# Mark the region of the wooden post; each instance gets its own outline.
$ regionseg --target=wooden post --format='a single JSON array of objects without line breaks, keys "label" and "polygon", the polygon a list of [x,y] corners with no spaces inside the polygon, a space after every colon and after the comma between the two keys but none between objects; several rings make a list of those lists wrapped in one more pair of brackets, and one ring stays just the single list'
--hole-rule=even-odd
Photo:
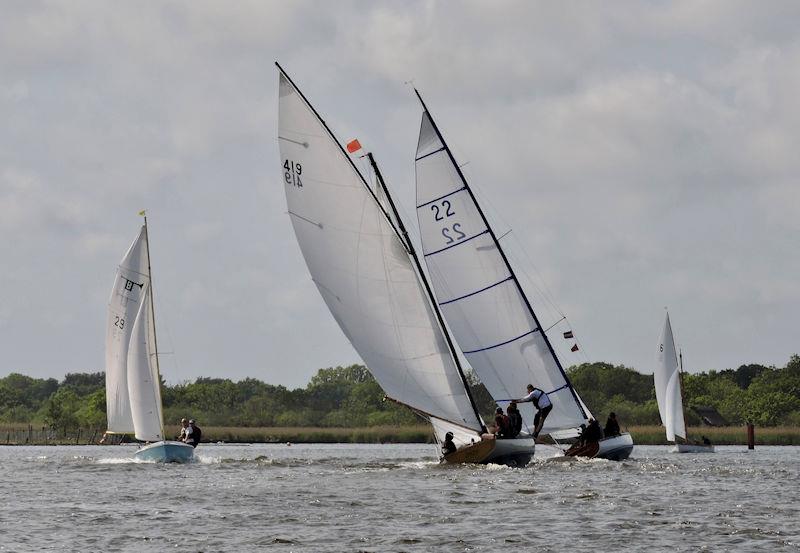
[{"label": "wooden post", "polygon": [[81,429],[79,426],[77,433],[75,444],[78,445],[79,443],[80,438],[81,434]]},{"label": "wooden post", "polygon": [[747,434],[748,446],[748,450],[754,450],[755,441],[754,432],[754,427],[753,423],[747,422]]}]

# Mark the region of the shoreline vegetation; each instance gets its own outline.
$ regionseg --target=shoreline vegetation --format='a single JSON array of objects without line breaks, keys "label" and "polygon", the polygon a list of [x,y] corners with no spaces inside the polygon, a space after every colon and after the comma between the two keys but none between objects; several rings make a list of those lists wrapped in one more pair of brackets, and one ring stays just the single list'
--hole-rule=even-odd
[{"label": "shoreline vegetation", "polygon": [[[352,428],[310,427],[203,427],[204,442],[237,444],[264,443],[353,443],[370,444],[435,443],[429,424],[405,426],[377,426]],[[55,432],[45,427],[35,427],[25,424],[0,424],[0,445],[88,445],[97,444],[104,431],[96,429],[82,429],[67,433]],[[698,439],[705,435],[716,445],[747,445],[746,426],[709,427],[699,426],[687,429],[690,439]],[[783,426],[779,427],[755,427],[755,446],[800,446],[800,427]],[[671,445],[666,441],[663,427],[654,425],[624,427],[632,435],[635,445]],[[178,426],[166,428],[168,436],[177,435]]]},{"label": "shoreline vegetation", "polygon": [[[251,378],[235,381],[225,378],[198,378],[194,381],[171,384],[162,381],[163,419],[168,437],[177,435],[177,425],[182,418],[196,419],[207,442],[423,443],[432,441],[431,427],[410,409],[384,399],[384,392],[364,365],[353,365],[320,369],[303,388],[290,389]],[[747,421],[755,424],[758,444],[800,445],[800,356],[794,354],[782,368],[752,364],[726,370],[683,374],[684,414],[692,439],[699,440],[704,434],[716,444],[743,444],[746,440],[744,428]],[[14,372],[0,379],[0,443],[97,443],[107,428],[105,377],[103,372],[67,374],[63,380],[34,378]],[[631,368],[598,362],[571,366],[566,372],[586,405],[602,425],[611,411],[615,412],[623,428],[630,428],[635,444],[666,444],[656,399],[652,375],[642,374]],[[492,422],[497,404],[474,374],[466,373],[476,405],[484,420]],[[712,423],[724,428],[706,426]]]}]

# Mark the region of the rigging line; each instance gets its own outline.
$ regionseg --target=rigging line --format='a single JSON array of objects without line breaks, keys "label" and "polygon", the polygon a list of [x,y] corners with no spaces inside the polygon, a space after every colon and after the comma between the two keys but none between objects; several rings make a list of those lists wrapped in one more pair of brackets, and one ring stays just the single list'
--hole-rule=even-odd
[{"label": "rigging line", "polygon": [[302,142],[288,138],[280,136],[278,136],[278,138],[283,140],[289,142],[302,146],[306,148],[310,147],[308,142]]},{"label": "rigging line", "polygon": [[490,231],[487,229],[477,234],[465,239],[463,239],[441,249],[428,253],[424,254],[426,257],[434,255],[450,249],[459,245],[461,245],[469,241],[482,235],[486,234]]},{"label": "rigging line", "polygon": [[557,325],[561,322],[565,320],[566,320],[566,316],[563,316],[563,317],[544,330],[545,333]]},{"label": "rigging line", "polygon": [[289,210],[287,213],[296,217],[311,224],[316,226],[321,229],[324,227],[321,223],[313,221]]}]

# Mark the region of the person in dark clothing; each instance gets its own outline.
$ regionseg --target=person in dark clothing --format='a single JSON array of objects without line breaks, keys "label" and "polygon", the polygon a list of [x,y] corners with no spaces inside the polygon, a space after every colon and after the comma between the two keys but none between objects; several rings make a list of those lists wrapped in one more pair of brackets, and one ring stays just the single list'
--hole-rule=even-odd
[{"label": "person in dark clothing", "polygon": [[712,445],[710,439],[705,436],[702,436],[702,443],[705,445]]},{"label": "person in dark clothing", "polygon": [[583,441],[587,444],[593,442],[599,442],[603,437],[603,433],[600,427],[598,422],[594,419],[590,419],[588,424],[583,434]]},{"label": "person in dark clothing", "polygon": [[495,420],[495,430],[494,434],[499,438],[505,438],[509,437],[511,432],[510,428],[511,428],[510,420],[508,416],[504,414],[502,408],[497,407],[496,411]]},{"label": "person in dark clothing", "polygon": [[452,432],[447,432],[445,436],[445,440],[442,445],[442,454],[447,455],[456,451],[457,448],[453,441],[454,436]]},{"label": "person in dark clothing", "polygon": [[603,432],[606,437],[615,436],[620,434],[620,427],[614,412],[611,412],[608,418]]},{"label": "person in dark clothing", "polygon": [[185,437],[183,441],[188,444],[195,448],[200,442],[202,436],[202,432],[200,428],[193,419],[188,421],[188,425],[185,430]]},{"label": "person in dark clothing", "polygon": [[510,421],[510,430],[509,437],[513,438],[514,437],[518,436],[521,431],[523,422],[521,414],[518,409],[516,401],[512,401],[507,408],[507,415]]}]

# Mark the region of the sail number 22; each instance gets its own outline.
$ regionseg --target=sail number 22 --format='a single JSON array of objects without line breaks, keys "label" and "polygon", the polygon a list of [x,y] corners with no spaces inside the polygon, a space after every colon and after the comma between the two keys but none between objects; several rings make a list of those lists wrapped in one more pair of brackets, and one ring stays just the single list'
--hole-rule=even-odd
[{"label": "sail number 22", "polygon": [[[448,200],[444,200],[431,205],[431,211],[434,215],[434,221],[441,221],[455,215],[451,202]],[[442,227],[441,233],[446,240],[446,244],[451,244],[465,238],[466,234],[461,229],[461,224],[456,222],[449,226]]]},{"label": "sail number 22", "polygon": [[284,173],[284,177],[286,184],[290,184],[299,187],[303,186],[301,178],[302,170],[302,164],[286,159],[283,165]]}]

